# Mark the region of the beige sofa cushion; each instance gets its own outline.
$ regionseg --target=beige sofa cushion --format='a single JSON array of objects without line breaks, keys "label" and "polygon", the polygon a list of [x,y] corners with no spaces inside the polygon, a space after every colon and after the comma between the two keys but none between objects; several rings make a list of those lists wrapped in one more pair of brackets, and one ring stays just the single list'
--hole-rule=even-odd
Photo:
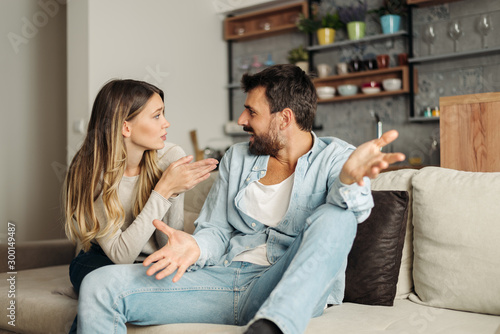
[{"label": "beige sofa cushion", "polygon": [[476,312],[500,315],[500,173],[474,173],[434,167],[423,168],[412,180],[413,189],[414,259],[414,280],[416,296],[409,296],[413,300],[432,306]]},{"label": "beige sofa cushion", "polygon": [[[406,299],[413,290],[413,280],[412,276],[413,264],[413,247],[412,243],[413,239],[413,231],[412,218],[413,214],[411,204],[408,211],[408,218],[406,226],[406,232],[400,269],[397,286],[396,299]],[[414,169],[402,169],[398,170],[380,174],[376,179],[372,180],[372,190],[404,190],[409,192],[409,203],[412,204],[412,190],[411,179],[419,171]]]},{"label": "beige sofa cushion", "polygon": [[209,178],[199,184],[194,188],[185,193],[184,202],[184,231],[192,234],[195,228],[194,226],[194,222],[197,218],[199,214],[207,196],[214,182],[218,175],[218,171],[212,172]]}]

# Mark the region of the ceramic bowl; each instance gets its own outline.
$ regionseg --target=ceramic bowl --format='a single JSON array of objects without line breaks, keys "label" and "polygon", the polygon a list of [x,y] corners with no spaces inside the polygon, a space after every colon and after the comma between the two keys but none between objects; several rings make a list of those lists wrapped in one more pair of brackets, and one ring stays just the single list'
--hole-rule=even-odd
[{"label": "ceramic bowl", "polygon": [[368,87],[372,88],[376,88],[375,87],[381,88],[381,84],[379,82],[373,81],[369,81],[371,82],[367,82],[363,84],[362,83],[362,88]]},{"label": "ceramic bowl", "polygon": [[362,90],[363,93],[366,94],[375,94],[380,92],[381,90],[381,88],[379,87],[363,87]]},{"label": "ceramic bowl", "polygon": [[389,91],[393,91],[400,90],[401,88],[401,79],[393,78],[389,79],[386,79],[382,81],[382,83],[384,90]]},{"label": "ceramic bowl", "polygon": [[377,82],[373,81],[369,81],[371,82],[364,83],[362,86],[362,92],[366,94],[373,94],[377,93],[381,91],[381,84]]},{"label": "ceramic bowl", "polygon": [[317,90],[318,97],[321,99],[326,99],[331,98],[334,96],[335,92],[335,88],[334,87],[326,86],[322,86],[324,87],[319,87],[315,90]]},{"label": "ceramic bowl", "polygon": [[356,85],[346,84],[348,85],[341,85],[337,87],[339,94],[343,96],[351,96],[357,94],[358,88]]}]

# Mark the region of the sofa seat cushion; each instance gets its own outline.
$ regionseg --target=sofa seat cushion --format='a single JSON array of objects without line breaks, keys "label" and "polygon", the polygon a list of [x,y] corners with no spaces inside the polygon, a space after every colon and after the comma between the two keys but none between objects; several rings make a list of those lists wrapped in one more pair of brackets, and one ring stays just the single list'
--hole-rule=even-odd
[{"label": "sofa seat cushion", "polygon": [[[11,320],[4,316],[0,317],[0,328],[23,333],[68,333],[76,313],[77,309],[77,300],[55,292],[58,288],[65,287],[71,287],[68,271],[69,265],[63,265],[36,269],[18,271],[15,280],[16,291],[15,294],[16,315],[15,328],[7,323]],[[3,272],[0,276],[0,291],[7,291],[7,280],[11,275]],[[0,296],[0,307],[5,311],[10,303],[7,293],[2,293]]]},{"label": "sofa seat cushion", "polygon": [[500,196],[500,173],[478,173],[458,171],[444,168],[423,168],[412,180],[414,192],[413,202],[414,210],[414,279],[416,296],[411,297],[427,305],[452,309],[500,315],[500,214],[499,210]]},{"label": "sofa seat cushion", "polygon": [[328,308],[320,318],[312,319],[307,330],[306,334],[343,334],[347,333],[356,334],[360,333],[381,334],[423,333],[428,334],[480,334],[484,333],[494,334],[500,327],[500,317],[496,316],[428,307],[413,302],[407,299],[403,300],[395,299],[393,307],[375,306],[348,303]]}]

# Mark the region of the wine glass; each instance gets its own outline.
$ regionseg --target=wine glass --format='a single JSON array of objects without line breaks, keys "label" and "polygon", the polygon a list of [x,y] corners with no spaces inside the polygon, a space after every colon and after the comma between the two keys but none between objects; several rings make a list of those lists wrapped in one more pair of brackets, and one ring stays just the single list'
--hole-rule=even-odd
[{"label": "wine glass", "polygon": [[436,38],[435,30],[433,25],[431,24],[429,24],[424,27],[422,38],[425,43],[428,44],[428,54],[431,55],[432,55],[432,47],[434,42]]},{"label": "wine glass", "polygon": [[451,39],[453,39],[454,43],[454,52],[457,52],[458,48],[458,39],[464,35],[460,21],[455,19],[450,22],[448,26],[448,34]]},{"label": "wine glass", "polygon": [[478,23],[477,28],[480,34],[481,34],[482,48],[488,48],[486,37],[493,28],[492,29],[492,24],[491,20],[490,15],[486,14],[484,14],[480,16]]}]

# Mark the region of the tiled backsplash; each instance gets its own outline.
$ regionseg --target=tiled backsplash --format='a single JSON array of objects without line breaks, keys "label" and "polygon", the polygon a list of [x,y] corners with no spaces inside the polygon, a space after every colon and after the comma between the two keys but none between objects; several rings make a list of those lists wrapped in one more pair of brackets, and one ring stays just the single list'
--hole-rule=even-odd
[{"label": "tiled backsplash", "polygon": [[[315,131],[321,136],[335,136],[357,145],[376,137],[376,122],[371,112],[377,113],[383,124],[383,130],[396,129],[400,132],[400,138],[389,147],[387,151],[400,151],[407,155],[406,165],[409,157],[421,157],[424,164],[439,165],[439,122],[409,123],[409,98],[404,95],[391,97],[377,98],[355,101],[319,104],[315,124],[321,124],[324,129]],[[421,110],[428,106],[438,106],[440,96],[459,95],[494,91],[500,91],[500,53],[498,54],[432,62],[417,65],[419,90],[415,97],[415,112],[418,117]],[[416,57],[428,56],[428,45],[421,40],[422,28],[432,22],[437,33],[432,52],[436,55],[453,52],[453,42],[447,35],[446,30],[450,19],[459,18],[466,33],[459,39],[459,50],[464,51],[481,49],[481,39],[475,25],[480,14],[489,13],[495,30],[487,36],[488,48],[500,48],[500,1],[482,0],[465,0],[441,5],[413,9],[414,51]],[[238,82],[245,66],[253,61],[253,56],[257,56],[260,62],[264,63],[270,53],[275,63],[285,63],[288,50],[307,43],[306,35],[299,33],[290,33],[267,38],[233,44],[233,81]],[[337,62],[348,61],[357,55],[363,58],[370,58],[379,54],[388,54],[392,57],[390,66],[397,66],[397,54],[407,51],[407,37],[397,37],[390,40],[362,45],[358,47],[346,47],[332,51],[319,53],[314,56],[314,64],[326,63],[334,67]],[[236,88],[233,92],[233,118],[236,120],[242,110],[246,95]],[[367,16],[367,26],[366,35],[374,35],[382,33],[377,17]],[[348,0],[323,1],[322,7],[342,6],[353,2]],[[368,0],[369,9],[376,8],[382,4],[383,0]],[[345,33],[341,31],[336,34],[336,41],[346,39]],[[245,139],[235,137],[235,141]]]}]

